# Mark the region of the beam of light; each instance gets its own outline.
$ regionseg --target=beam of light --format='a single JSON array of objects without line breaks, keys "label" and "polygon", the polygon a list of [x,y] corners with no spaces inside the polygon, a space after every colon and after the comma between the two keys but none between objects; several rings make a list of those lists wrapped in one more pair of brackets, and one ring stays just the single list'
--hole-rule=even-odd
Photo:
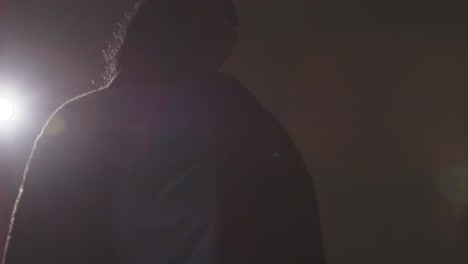
[{"label": "beam of light", "polygon": [[13,101],[8,98],[4,97],[0,97],[0,123],[4,123],[10,121],[11,121],[15,118],[17,111],[16,105]]}]

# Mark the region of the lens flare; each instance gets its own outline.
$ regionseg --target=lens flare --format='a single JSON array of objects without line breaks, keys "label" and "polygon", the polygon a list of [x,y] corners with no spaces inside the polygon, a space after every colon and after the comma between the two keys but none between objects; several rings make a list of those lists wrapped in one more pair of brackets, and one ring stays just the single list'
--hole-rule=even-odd
[{"label": "lens flare", "polygon": [[4,98],[0,97],[0,122],[5,122],[10,121],[15,118],[16,112],[16,108],[15,104],[6,98]]},{"label": "lens flare", "polygon": [[446,197],[452,201],[465,204],[468,204],[468,168],[462,167],[451,168],[446,170],[442,173],[442,177],[440,179],[440,186],[441,190],[445,197]]}]

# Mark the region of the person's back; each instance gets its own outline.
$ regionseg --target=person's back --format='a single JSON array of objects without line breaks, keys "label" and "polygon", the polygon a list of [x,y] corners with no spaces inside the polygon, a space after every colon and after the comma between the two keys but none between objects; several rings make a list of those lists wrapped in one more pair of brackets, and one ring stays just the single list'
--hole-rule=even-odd
[{"label": "person's back", "polygon": [[110,88],[71,103],[59,112],[65,131],[50,131],[40,140],[25,187],[23,200],[19,208],[7,260],[7,264],[26,263],[215,263],[325,263],[317,204],[311,180],[295,147],[282,127],[237,80],[216,70],[226,60],[235,44],[235,27],[237,19],[230,1],[181,1],[152,1],[144,4],[130,26],[124,46],[120,53],[121,72]]}]

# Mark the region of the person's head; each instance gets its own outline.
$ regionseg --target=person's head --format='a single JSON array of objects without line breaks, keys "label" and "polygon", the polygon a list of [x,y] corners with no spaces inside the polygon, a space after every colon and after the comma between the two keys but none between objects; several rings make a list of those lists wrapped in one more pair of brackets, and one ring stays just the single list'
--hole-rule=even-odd
[{"label": "person's head", "polygon": [[171,79],[214,72],[227,60],[235,45],[237,39],[235,28],[239,22],[236,11],[231,0],[146,0],[140,7],[138,12],[129,24],[123,45],[118,56],[119,67],[124,71],[139,72],[144,72],[158,75],[158,77]]}]

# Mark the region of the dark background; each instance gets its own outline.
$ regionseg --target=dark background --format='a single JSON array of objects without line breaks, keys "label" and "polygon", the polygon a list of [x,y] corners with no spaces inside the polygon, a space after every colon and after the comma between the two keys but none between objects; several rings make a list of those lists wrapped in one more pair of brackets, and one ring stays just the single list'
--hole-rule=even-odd
[{"label": "dark background", "polygon": [[[468,115],[467,1],[406,0],[384,1],[356,0],[329,1],[319,0],[237,0],[237,4],[241,17],[239,46],[225,68],[240,78],[252,91],[286,126],[301,151],[315,182],[322,216],[325,245],[330,264],[347,263],[377,264],[414,263],[467,263],[468,259],[462,257],[464,247],[467,251],[468,201],[467,149]],[[89,0],[12,0],[0,2],[0,79],[14,83],[28,106],[27,120],[14,133],[0,134],[0,198],[3,230],[27,154],[41,124],[56,106],[74,95],[93,89],[92,80],[99,81],[104,65],[102,53],[122,12],[131,6],[132,0]]]}]

